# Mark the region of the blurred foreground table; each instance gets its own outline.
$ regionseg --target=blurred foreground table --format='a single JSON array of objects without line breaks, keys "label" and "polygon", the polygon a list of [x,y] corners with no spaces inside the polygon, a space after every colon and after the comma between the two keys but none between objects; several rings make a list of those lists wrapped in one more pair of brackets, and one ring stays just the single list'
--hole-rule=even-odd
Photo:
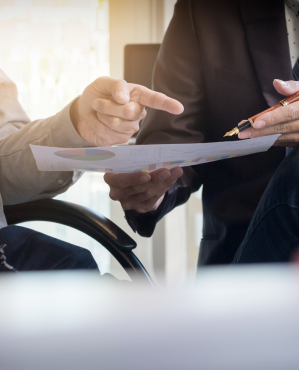
[{"label": "blurred foreground table", "polygon": [[163,290],[153,291],[141,284],[134,287],[128,283],[104,284],[96,273],[65,273],[7,274],[0,276],[0,369],[7,370],[57,370],[64,369],[145,370],[149,369],[178,370],[188,369],[219,370],[277,370],[285,369],[290,370],[299,368],[299,269],[292,266],[262,267],[207,268],[200,272],[196,286],[169,291]]}]

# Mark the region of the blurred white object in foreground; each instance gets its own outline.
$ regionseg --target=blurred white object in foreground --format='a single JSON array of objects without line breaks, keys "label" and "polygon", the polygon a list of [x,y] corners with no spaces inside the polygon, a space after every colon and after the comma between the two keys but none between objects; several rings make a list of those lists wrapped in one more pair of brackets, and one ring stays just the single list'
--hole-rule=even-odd
[{"label": "blurred white object in foreground", "polygon": [[278,267],[209,268],[202,270],[195,287],[177,291],[153,291],[141,284],[135,287],[129,283],[103,284],[99,276],[93,273],[9,274],[0,277],[0,369],[48,370],[131,369],[180,370],[184,369],[223,370],[264,370],[299,369],[299,270],[291,266]]}]

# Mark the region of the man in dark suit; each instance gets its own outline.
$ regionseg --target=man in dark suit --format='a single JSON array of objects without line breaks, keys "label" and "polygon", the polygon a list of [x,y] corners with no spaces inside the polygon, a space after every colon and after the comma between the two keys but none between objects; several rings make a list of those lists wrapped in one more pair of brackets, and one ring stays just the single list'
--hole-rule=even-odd
[{"label": "man in dark suit", "polygon": [[[182,115],[175,117],[163,112],[150,110],[137,139],[137,144],[212,142],[223,141],[223,135],[241,121],[274,105],[283,98],[277,91],[288,93],[288,85],[284,89],[283,82],[277,81],[273,84],[274,78],[286,81],[293,79],[284,5],[283,0],[179,0],[176,5],[175,13],[160,50],[154,74],[154,89],[171,96],[183,103],[185,110]],[[267,152],[190,167],[176,168],[169,171],[161,169],[150,174],[106,174],[105,179],[111,188],[110,198],[120,201],[126,212],[126,218],[133,229],[143,236],[151,236],[156,224],[163,216],[177,206],[187,201],[191,193],[203,186],[203,209],[204,217],[203,236],[200,248],[199,264],[222,264],[231,262],[244,237],[257,206],[273,174],[285,157],[289,137],[282,135],[276,145]],[[284,133],[285,125],[283,120],[271,131]],[[264,135],[262,131],[253,130],[252,136]],[[269,122],[274,122],[271,116]]]}]

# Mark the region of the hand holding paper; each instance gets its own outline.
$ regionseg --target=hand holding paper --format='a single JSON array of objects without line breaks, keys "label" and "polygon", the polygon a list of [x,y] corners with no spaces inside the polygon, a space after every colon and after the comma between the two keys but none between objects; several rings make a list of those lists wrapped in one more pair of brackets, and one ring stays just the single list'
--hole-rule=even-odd
[{"label": "hand holding paper", "polygon": [[135,210],[139,213],[145,213],[157,209],[163,200],[165,194],[168,190],[177,180],[183,173],[183,169],[176,167],[170,170],[166,169],[159,169],[149,174],[147,173],[130,173],[126,174],[122,173],[116,174],[110,174],[106,173],[104,177],[105,182],[110,186],[110,198],[120,202],[124,210]]},{"label": "hand holding paper", "polygon": [[96,80],[85,89],[81,97],[72,104],[71,111],[71,119],[77,131],[82,138],[93,146],[110,146],[127,142],[133,134],[139,130],[139,121],[146,116],[145,106],[157,109],[164,110],[173,114],[178,114],[182,113],[184,108],[181,103],[162,94],[151,90],[139,85],[129,84],[125,81],[112,79],[108,77],[101,77]]}]

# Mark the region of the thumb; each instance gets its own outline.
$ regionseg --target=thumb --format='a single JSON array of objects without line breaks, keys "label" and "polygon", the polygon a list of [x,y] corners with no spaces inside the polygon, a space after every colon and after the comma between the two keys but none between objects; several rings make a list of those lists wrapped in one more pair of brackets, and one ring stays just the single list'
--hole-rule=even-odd
[{"label": "thumb", "polygon": [[119,80],[108,77],[101,77],[96,80],[89,86],[93,88],[94,98],[99,98],[98,94],[100,94],[101,99],[106,96],[110,98],[112,97],[114,101],[120,104],[127,104],[130,100],[130,90],[127,82],[123,80],[119,79]]},{"label": "thumb", "polygon": [[273,82],[273,84],[278,93],[283,94],[281,95],[287,96],[291,95],[299,91],[299,81],[284,81],[277,79],[276,78]]}]

